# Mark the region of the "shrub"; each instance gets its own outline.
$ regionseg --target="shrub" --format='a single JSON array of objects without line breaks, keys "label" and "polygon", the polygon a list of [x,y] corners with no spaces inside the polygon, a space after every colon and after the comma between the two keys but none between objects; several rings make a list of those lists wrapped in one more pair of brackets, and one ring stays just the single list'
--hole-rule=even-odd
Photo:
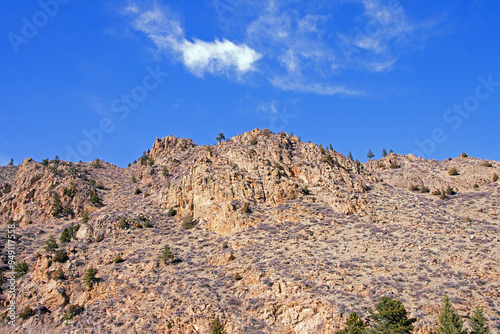
[{"label": "shrub", "polygon": [[45,243],[44,250],[48,251],[46,252],[51,252],[55,251],[58,247],[58,246],[55,239],[53,235],[51,235],[47,241]]},{"label": "shrub", "polygon": [[457,314],[451,304],[450,304],[448,296],[445,294],[442,301],[442,306],[438,318],[438,327],[436,331],[437,334],[466,334],[468,330],[463,330],[463,321],[461,317]]},{"label": "shrub", "polygon": [[454,176],[459,175],[459,174],[458,170],[455,167],[451,168],[448,172],[448,173],[450,176]]},{"label": "shrub", "polygon": [[143,166],[147,164],[148,160],[147,152],[145,150],[142,155],[139,159],[140,165]]},{"label": "shrub", "polygon": [[258,142],[256,138],[255,137],[250,141],[250,145],[256,145]]},{"label": "shrub", "polygon": [[136,183],[137,181],[137,179],[136,179],[134,174],[133,173],[131,179],[132,183]]},{"label": "shrub", "polygon": [[26,320],[36,314],[35,313],[29,306],[26,306],[21,312],[19,315],[19,318]]},{"label": "shrub", "polygon": [[19,278],[23,276],[27,273],[29,269],[28,266],[25,261],[22,262],[17,264],[14,270],[17,274],[16,273],[15,278]]},{"label": "shrub", "polygon": [[53,257],[53,259],[55,262],[64,263],[69,259],[67,254],[66,252],[62,250],[58,250]]},{"label": "shrub", "polygon": [[51,208],[52,208],[51,214],[55,217],[59,215],[63,212],[63,208],[62,203],[58,194],[59,193],[55,193],[53,196],[52,204]]},{"label": "shrub", "polygon": [[63,317],[63,320],[70,320],[72,319],[76,316],[83,312],[84,308],[83,306],[75,305],[69,305],[68,308],[68,313],[67,311]]},{"label": "shrub", "polygon": [[248,203],[246,201],[243,205],[241,210],[245,213],[250,213],[251,211]]},{"label": "shrub", "polygon": [[165,245],[162,251],[160,258],[166,264],[172,263],[174,259],[174,257],[173,253],[168,245]]},{"label": "shrub", "polygon": [[119,263],[124,262],[124,259],[119,255],[115,257],[114,262],[115,263]]},{"label": "shrub", "polygon": [[417,321],[417,319],[413,318],[408,319],[406,309],[400,300],[394,300],[384,296],[376,306],[375,311],[371,310],[369,311],[373,322],[372,327],[374,333],[408,334],[412,332],[414,328],[413,323]]},{"label": "shrub", "polygon": [[344,329],[339,332],[339,334],[367,334],[368,332],[365,322],[360,318],[358,316],[356,312],[352,312],[346,322],[347,328]]},{"label": "shrub", "polygon": [[479,189],[479,185],[477,183],[475,184],[474,184],[473,188],[477,189],[478,187]]},{"label": "shrub", "polygon": [[448,199],[448,195],[447,197],[445,190],[443,188],[441,191],[440,199],[443,200]]},{"label": "shrub", "polygon": [[74,238],[76,234],[77,231],[79,230],[80,226],[79,224],[75,225],[72,224],[71,226],[65,228],[62,233],[60,237],[60,241],[64,243],[70,242],[72,238]]},{"label": "shrub", "polygon": [[134,192],[135,195],[141,194],[142,193],[140,189],[138,188],[136,188]]},{"label": "shrub", "polygon": [[441,191],[438,189],[436,189],[432,191],[432,195],[439,196],[441,195]]},{"label": "shrub", "polygon": [[165,177],[165,178],[169,175],[169,171],[167,167],[163,167],[162,172],[163,177]]},{"label": "shrub", "polygon": [[379,162],[378,164],[378,168],[385,168],[385,166],[383,162]]},{"label": "shrub", "polygon": [[151,157],[149,157],[148,161],[148,165],[151,166],[153,166],[154,162],[154,159]]},{"label": "shrub", "polygon": [[493,182],[496,182],[499,178],[499,176],[495,173],[494,173],[492,178]]},{"label": "shrub", "polygon": [[96,160],[92,163],[92,167],[96,169],[101,168],[102,168],[101,163],[100,165],[100,160],[98,159],[94,159]]},{"label": "shrub", "polygon": [[471,220],[469,216],[467,216],[465,220],[467,222],[471,222]]},{"label": "shrub", "polygon": [[424,185],[421,185],[419,189],[420,192],[423,193],[429,193],[430,191],[430,189]]},{"label": "shrub", "polygon": [[195,223],[191,215],[186,215],[183,220],[182,227],[185,229],[190,229],[194,227],[195,225]]},{"label": "shrub", "polygon": [[222,324],[219,319],[219,317],[217,317],[212,323],[210,331],[210,334],[225,334],[225,332]]},{"label": "shrub", "polygon": [[92,267],[88,269],[83,279],[84,283],[90,288],[92,288],[93,285],[96,281],[97,283],[97,278],[95,276],[97,272],[93,267]]},{"label": "shrub", "polygon": [[324,156],[323,156],[321,160],[321,162],[327,163],[331,165],[332,163],[333,165],[333,158],[328,154]]},{"label": "shrub", "polygon": [[354,163],[356,166],[360,166],[361,164],[357,158]]},{"label": "shrub", "polygon": [[174,208],[170,208],[167,213],[168,218],[169,217],[172,217],[176,215],[177,213],[175,209]]},{"label": "shrub", "polygon": [[486,324],[486,320],[483,313],[483,309],[481,308],[476,308],[475,312],[474,313],[470,318],[471,330],[470,334],[489,334],[490,330],[490,329]]},{"label": "shrub", "polygon": [[117,228],[122,229],[127,229],[129,228],[129,224],[126,219],[127,218],[123,217],[117,222]]},{"label": "shrub", "polygon": [[62,211],[62,214],[65,216],[72,216],[73,214],[73,210],[69,204],[65,205]]},{"label": "shrub", "polygon": [[81,220],[83,223],[87,223],[89,220],[90,219],[89,216],[88,210],[85,209],[82,216]]},{"label": "shrub", "polygon": [[487,167],[493,167],[493,166],[489,161],[485,161],[482,165],[482,166]]},{"label": "shrub", "polygon": [[91,190],[89,192],[90,198],[90,202],[95,205],[101,205],[102,203],[102,201],[98,196],[95,191]]},{"label": "shrub", "polygon": [[241,280],[243,277],[238,273],[237,272],[234,276],[234,280],[237,281]]},{"label": "shrub", "polygon": [[49,278],[55,280],[61,280],[65,278],[65,276],[63,270],[60,268],[58,268],[58,269],[51,273],[50,272]]}]

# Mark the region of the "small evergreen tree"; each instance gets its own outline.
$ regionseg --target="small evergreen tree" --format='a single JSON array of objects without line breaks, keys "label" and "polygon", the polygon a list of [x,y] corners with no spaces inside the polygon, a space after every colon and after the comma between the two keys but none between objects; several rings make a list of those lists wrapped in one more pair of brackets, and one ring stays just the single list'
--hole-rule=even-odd
[{"label": "small evergreen tree", "polygon": [[350,150],[348,153],[348,159],[352,161],[353,161],[353,156]]},{"label": "small evergreen tree", "polygon": [[63,208],[62,203],[58,194],[59,193],[55,193],[53,196],[52,206],[52,210],[51,214],[55,217],[59,215],[63,212]]},{"label": "small evergreen tree", "polygon": [[163,250],[162,251],[162,255],[160,256],[160,260],[161,258],[165,264],[169,264],[170,263],[174,260],[174,256],[173,253],[168,245],[165,245]]},{"label": "small evergreen tree", "polygon": [[408,319],[406,310],[402,302],[398,300],[393,300],[388,297],[384,296],[376,306],[376,311],[370,310],[371,317],[373,321],[372,327],[373,333],[396,334],[410,334],[414,328],[413,323],[418,320],[414,318]]},{"label": "small evergreen tree", "polygon": [[83,214],[81,220],[83,223],[87,223],[89,220],[90,219],[89,216],[88,210],[85,209]]},{"label": "small evergreen tree", "polygon": [[382,156],[385,157],[388,155],[386,150],[384,147],[382,151]]},{"label": "small evergreen tree", "polygon": [[83,280],[86,285],[90,288],[92,288],[93,284],[97,281],[97,278],[95,276],[97,272],[93,267],[92,267],[88,269],[85,275]]},{"label": "small evergreen tree", "polygon": [[45,243],[44,249],[48,252],[52,252],[58,248],[58,246],[55,239],[53,235],[51,235],[47,241]]},{"label": "small evergreen tree", "polygon": [[221,141],[226,139],[223,133],[219,133],[217,137],[216,138],[216,139],[219,143],[219,145]]},{"label": "small evergreen tree", "polygon": [[367,330],[365,322],[360,318],[359,317],[356,312],[352,312],[346,322],[347,328],[344,329],[339,332],[339,334],[368,334],[368,330]]},{"label": "small evergreen tree", "polygon": [[483,309],[481,308],[477,308],[472,316],[470,320],[472,330],[471,330],[470,334],[489,334],[490,330],[486,323],[486,320],[483,313]]},{"label": "small evergreen tree", "polygon": [[374,155],[371,149],[370,148],[367,154],[367,158],[370,159],[374,157]]},{"label": "small evergreen tree", "polygon": [[436,331],[437,334],[467,334],[467,330],[463,330],[463,322],[462,318],[458,315],[452,306],[447,295],[445,294],[442,301],[442,306],[438,318],[439,325]]},{"label": "small evergreen tree", "polygon": [[19,278],[25,275],[28,271],[28,266],[25,261],[22,262],[17,264],[14,270],[17,274],[16,273],[15,278]]},{"label": "small evergreen tree", "polygon": [[169,171],[167,167],[163,167],[162,172],[163,177],[167,178],[166,177],[168,176],[169,172]]},{"label": "small evergreen tree", "polygon": [[13,158],[11,158],[9,164],[8,162],[8,166],[13,166],[14,162]]},{"label": "small evergreen tree", "polygon": [[219,317],[217,317],[212,323],[210,331],[211,334],[225,334],[225,332],[222,324],[219,319]]}]

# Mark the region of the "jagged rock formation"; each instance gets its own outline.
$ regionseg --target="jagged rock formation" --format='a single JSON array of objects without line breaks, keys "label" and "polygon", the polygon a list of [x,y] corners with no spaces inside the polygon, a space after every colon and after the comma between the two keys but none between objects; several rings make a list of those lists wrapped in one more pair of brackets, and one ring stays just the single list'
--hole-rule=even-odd
[{"label": "jagged rock formation", "polygon": [[[0,214],[3,263],[7,263],[6,236],[8,219],[16,221],[18,238],[16,262],[26,261],[30,270],[18,280],[18,312],[29,306],[35,314],[24,320],[18,319],[14,328],[2,323],[2,332],[30,332],[34,327],[41,332],[207,333],[212,320],[219,315],[228,333],[333,333],[339,330],[352,310],[365,317],[384,294],[403,300],[411,315],[419,318],[418,331],[427,332],[434,326],[442,295],[445,291],[464,317],[475,306],[483,306],[492,326],[500,326],[500,270],[499,181],[494,181],[493,174],[500,175],[499,162],[487,168],[479,158],[457,158],[441,162],[394,154],[358,166],[342,155],[286,134],[256,129],[211,146],[197,146],[190,140],[170,136],[156,140],[140,161],[127,168],[120,168],[104,162],[72,163],[55,160],[37,163],[28,158],[19,166],[0,167]],[[69,242],[57,241],[60,250],[66,252],[69,260],[58,262],[53,251],[42,249],[51,234],[58,239],[64,229],[76,225],[80,226]],[[173,263],[166,264],[158,257],[167,243],[176,257]],[[82,280],[89,267],[97,270],[96,281],[91,288]],[[9,299],[4,283],[0,313],[6,314]],[[70,305],[82,305],[83,311],[71,317]],[[450,176],[447,170],[456,167],[460,175]],[[90,214],[88,222],[80,222],[85,210]],[[434,194],[450,188],[447,198]],[[60,198],[60,206],[53,205],[56,192]]]}]

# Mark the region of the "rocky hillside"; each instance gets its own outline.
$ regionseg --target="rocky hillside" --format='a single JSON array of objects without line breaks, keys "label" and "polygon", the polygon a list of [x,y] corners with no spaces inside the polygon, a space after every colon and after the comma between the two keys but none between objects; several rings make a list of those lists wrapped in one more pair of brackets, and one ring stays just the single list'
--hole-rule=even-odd
[{"label": "rocky hillside", "polygon": [[[102,161],[75,164],[57,159],[37,162],[27,158],[20,166],[0,167],[0,232],[4,277],[1,296],[2,332],[10,332],[87,333],[209,333],[212,320],[219,317],[227,333],[335,333],[344,326],[347,317],[353,310],[366,319],[369,311],[384,295],[402,300],[411,316],[419,318],[415,326],[419,332],[427,332],[435,326],[442,296],[446,292],[454,306],[465,319],[477,305],[483,307],[495,334],[500,325],[500,180],[500,162],[486,161],[465,156],[443,161],[425,160],[412,156],[391,154],[384,158],[359,164],[336,152],[287,134],[256,129],[211,146],[197,146],[190,140],[170,136],[154,141],[153,147],[128,168],[120,168]],[[9,284],[8,227],[14,225],[17,237],[15,261],[28,265],[18,269],[16,307],[21,316],[12,327],[8,324]],[[159,258],[167,244],[174,257]],[[48,241],[53,235],[57,245]],[[448,173],[454,167],[456,176]]]}]

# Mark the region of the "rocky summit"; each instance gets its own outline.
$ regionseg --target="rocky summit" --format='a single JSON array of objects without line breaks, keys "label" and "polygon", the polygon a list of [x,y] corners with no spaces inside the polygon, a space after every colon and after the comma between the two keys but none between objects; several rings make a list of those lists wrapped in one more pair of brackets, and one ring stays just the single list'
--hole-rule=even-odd
[{"label": "rocky summit", "polygon": [[[54,159],[37,162],[27,157],[20,166],[0,166],[0,230],[3,280],[0,298],[1,333],[215,333],[214,320],[228,333],[336,333],[343,328],[350,313],[354,311],[363,319],[369,319],[370,312],[384,295],[401,301],[411,317],[416,318],[415,332],[428,333],[435,329],[444,293],[467,326],[474,308],[482,307],[493,334],[500,328],[500,162],[461,156],[440,161],[392,153],[380,159],[361,163],[352,161],[336,151],[303,141],[295,135],[256,129],[212,145],[197,146],[192,140],[169,136],[159,140],[126,169],[99,160],[75,163]],[[15,306],[15,319],[10,317]]]}]

